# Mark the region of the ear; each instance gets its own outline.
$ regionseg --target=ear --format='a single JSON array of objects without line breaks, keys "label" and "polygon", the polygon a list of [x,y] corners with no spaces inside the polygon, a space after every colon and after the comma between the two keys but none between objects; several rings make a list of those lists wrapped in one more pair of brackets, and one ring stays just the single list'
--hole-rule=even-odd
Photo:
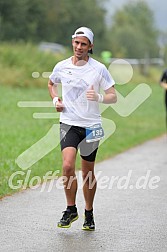
[{"label": "ear", "polygon": [[90,45],[89,50],[93,49],[93,46],[95,45],[91,44]]}]

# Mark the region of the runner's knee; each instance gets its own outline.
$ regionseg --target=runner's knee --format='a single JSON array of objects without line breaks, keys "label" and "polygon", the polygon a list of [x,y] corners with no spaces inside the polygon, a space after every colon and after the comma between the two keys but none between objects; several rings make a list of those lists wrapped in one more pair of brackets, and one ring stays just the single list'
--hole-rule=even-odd
[{"label": "runner's knee", "polygon": [[63,166],[63,175],[70,176],[76,175],[75,174],[75,170],[71,162],[69,161],[64,161]]}]

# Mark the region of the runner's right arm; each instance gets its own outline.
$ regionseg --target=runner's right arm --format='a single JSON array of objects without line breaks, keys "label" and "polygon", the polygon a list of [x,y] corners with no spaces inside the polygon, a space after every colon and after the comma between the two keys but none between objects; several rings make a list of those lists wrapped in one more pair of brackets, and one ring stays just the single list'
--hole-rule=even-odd
[{"label": "runner's right arm", "polygon": [[48,87],[49,93],[53,101],[53,103],[57,111],[58,112],[62,112],[64,108],[64,106],[61,99],[58,97],[58,90],[57,85],[56,85],[49,79],[48,83]]}]

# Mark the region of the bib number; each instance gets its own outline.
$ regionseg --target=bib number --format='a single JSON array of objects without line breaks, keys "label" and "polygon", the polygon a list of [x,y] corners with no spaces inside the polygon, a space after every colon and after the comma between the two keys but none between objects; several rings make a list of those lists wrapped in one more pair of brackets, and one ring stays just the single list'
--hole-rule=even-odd
[{"label": "bib number", "polygon": [[104,132],[103,128],[99,125],[94,125],[94,126],[86,128],[86,142],[88,143],[97,141],[101,140],[104,136]]}]

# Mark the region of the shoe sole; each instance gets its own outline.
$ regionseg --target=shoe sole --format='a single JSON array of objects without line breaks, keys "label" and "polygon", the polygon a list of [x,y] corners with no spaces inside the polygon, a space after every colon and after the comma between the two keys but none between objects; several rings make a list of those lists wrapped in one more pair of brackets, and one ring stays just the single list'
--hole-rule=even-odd
[{"label": "shoe sole", "polygon": [[68,224],[70,225],[64,225],[58,224],[57,227],[62,228],[70,228],[71,227],[71,223],[75,221],[80,217],[78,216],[77,216]]},{"label": "shoe sole", "polygon": [[82,227],[82,230],[87,231],[95,231],[95,228],[91,229],[90,227],[86,226],[87,227]]}]

